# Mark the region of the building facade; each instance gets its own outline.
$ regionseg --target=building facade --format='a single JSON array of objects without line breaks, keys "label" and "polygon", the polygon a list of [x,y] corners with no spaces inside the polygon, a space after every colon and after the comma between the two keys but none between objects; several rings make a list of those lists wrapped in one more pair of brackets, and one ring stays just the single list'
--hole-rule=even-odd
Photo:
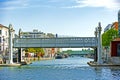
[{"label": "building facade", "polygon": [[116,30],[118,30],[118,22],[113,22],[115,23],[109,24],[105,27],[104,32],[105,32],[111,29],[112,28]]},{"label": "building facade", "polygon": [[108,24],[104,29],[104,33],[105,32],[111,29],[112,28],[112,24]]},{"label": "building facade", "polygon": [[[9,52],[9,28],[1,24],[0,25],[0,55],[7,56]],[[14,37],[15,31],[14,29],[13,32],[12,36],[14,39],[15,35]]]},{"label": "building facade", "polygon": [[22,32],[21,34],[21,38],[43,38],[48,36],[44,35],[46,34],[42,32],[35,29],[34,28],[33,32]]},{"label": "building facade", "polygon": [[116,30],[118,30],[118,22],[114,22],[112,25],[112,28]]},{"label": "building facade", "polygon": [[0,24],[0,54],[1,54],[5,55],[8,51],[8,47],[9,46],[8,43],[9,45],[8,41],[9,35],[8,29],[9,31],[8,27],[4,26],[5,25]]}]

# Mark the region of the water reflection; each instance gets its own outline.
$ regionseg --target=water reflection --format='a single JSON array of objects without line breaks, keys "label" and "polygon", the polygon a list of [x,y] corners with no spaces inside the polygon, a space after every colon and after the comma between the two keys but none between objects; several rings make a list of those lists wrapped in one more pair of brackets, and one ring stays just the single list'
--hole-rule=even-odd
[{"label": "water reflection", "polygon": [[87,62],[91,60],[92,59],[77,57],[72,57],[74,58],[61,59],[45,61],[39,61],[35,62],[32,64],[24,66],[18,67],[6,67],[0,68],[0,80],[119,80],[120,76],[120,68],[118,67],[91,67],[86,64]]}]

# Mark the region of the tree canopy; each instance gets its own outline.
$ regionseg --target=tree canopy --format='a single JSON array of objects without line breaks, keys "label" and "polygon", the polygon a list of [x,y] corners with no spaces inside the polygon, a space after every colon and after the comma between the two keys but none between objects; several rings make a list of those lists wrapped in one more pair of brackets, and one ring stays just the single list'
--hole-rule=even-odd
[{"label": "tree canopy", "polygon": [[102,46],[110,46],[110,42],[114,39],[118,37],[118,31],[112,28],[111,29],[107,31],[102,34]]},{"label": "tree canopy", "polygon": [[38,56],[43,56],[45,53],[43,48],[27,48],[25,51],[27,52],[34,53]]}]

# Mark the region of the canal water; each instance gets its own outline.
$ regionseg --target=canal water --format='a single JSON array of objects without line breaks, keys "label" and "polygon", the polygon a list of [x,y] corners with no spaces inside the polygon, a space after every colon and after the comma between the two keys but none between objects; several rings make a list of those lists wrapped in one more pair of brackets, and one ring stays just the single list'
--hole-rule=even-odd
[{"label": "canal water", "polygon": [[32,63],[32,64],[19,67],[0,67],[0,80],[120,80],[120,67],[89,67],[91,66],[87,65],[87,62],[91,61],[92,59],[85,58],[79,57],[71,57],[73,58],[59,59],[51,60],[41,61],[37,61]]}]

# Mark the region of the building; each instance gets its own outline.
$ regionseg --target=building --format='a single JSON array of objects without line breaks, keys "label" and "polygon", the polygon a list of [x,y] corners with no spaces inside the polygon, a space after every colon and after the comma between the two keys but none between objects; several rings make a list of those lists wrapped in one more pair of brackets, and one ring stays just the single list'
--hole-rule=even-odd
[{"label": "building", "polygon": [[[9,52],[9,28],[1,24],[0,25],[0,54],[4,56],[7,56]],[[13,30],[13,34],[12,36],[14,39],[15,30]]]},{"label": "building", "polygon": [[22,38],[43,38],[47,37],[45,33],[42,32],[37,30],[38,29],[34,29],[33,32],[22,32],[21,35]]},{"label": "building", "polygon": [[112,28],[112,24],[108,24],[104,29],[104,33],[105,32],[111,29]]},{"label": "building", "polygon": [[116,30],[118,30],[118,22],[114,22],[112,25],[112,28]]},{"label": "building", "polygon": [[[119,34],[119,38],[114,39],[111,43],[111,56],[114,57],[120,57],[120,32]],[[119,31],[120,31],[120,11],[119,9],[118,16],[118,22],[114,23],[114,27]]]},{"label": "building", "polygon": [[120,11],[119,9],[118,16],[118,23],[116,23],[116,27],[118,31],[119,35],[119,38],[117,38],[112,41],[111,42],[111,52],[110,50],[111,54],[111,60],[109,60],[113,63],[111,64],[120,64]]},{"label": "building", "polygon": [[0,25],[0,54],[6,55],[4,54],[6,54],[8,50],[8,46],[10,46],[8,44],[9,32],[8,33],[9,28],[1,24]]},{"label": "building", "polygon": [[113,22],[115,23],[109,24],[105,27],[104,32],[105,32],[111,29],[112,28],[116,30],[118,30],[118,22]]},{"label": "building", "polygon": [[[34,29],[33,32],[21,32],[21,38],[54,38],[55,36],[55,35],[51,33],[47,33],[47,34],[43,32],[39,31],[36,29]],[[45,54],[44,56],[47,57],[53,57],[59,50],[59,48],[44,48]]]}]

